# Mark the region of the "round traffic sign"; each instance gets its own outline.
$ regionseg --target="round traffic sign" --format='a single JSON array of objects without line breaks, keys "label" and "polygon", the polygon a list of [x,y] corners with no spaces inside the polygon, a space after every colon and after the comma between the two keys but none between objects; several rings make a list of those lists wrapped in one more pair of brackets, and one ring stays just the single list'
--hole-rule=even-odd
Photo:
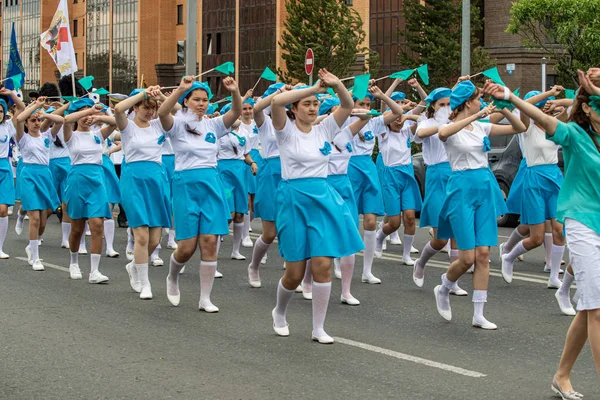
[{"label": "round traffic sign", "polygon": [[305,71],[307,75],[311,75],[313,71],[314,65],[314,55],[313,51],[310,47],[307,51],[305,58]]}]

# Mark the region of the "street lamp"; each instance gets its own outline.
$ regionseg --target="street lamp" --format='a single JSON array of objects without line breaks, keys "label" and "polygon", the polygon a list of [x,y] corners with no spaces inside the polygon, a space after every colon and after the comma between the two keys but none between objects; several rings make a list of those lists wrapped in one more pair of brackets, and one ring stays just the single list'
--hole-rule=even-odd
[{"label": "street lamp", "polygon": [[547,83],[546,81],[547,77],[547,61],[546,57],[543,57],[541,61],[542,84],[542,92],[544,92],[546,91]]},{"label": "street lamp", "polygon": [[462,44],[461,67],[461,75],[463,76],[470,75],[470,71],[471,41],[471,33],[470,29],[471,21],[471,0],[462,0]]}]

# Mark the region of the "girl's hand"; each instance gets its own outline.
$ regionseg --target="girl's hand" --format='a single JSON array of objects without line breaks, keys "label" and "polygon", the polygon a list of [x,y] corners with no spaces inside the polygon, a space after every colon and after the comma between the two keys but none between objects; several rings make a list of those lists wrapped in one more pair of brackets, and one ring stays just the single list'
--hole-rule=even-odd
[{"label": "girl's hand", "polygon": [[231,77],[225,77],[227,78],[223,79],[222,83],[225,89],[231,93],[235,92],[239,90],[238,86],[235,80]]},{"label": "girl's hand", "polygon": [[485,107],[485,108],[479,111],[479,113],[477,113],[478,118],[480,119],[485,118],[497,111],[495,106],[492,104]]},{"label": "girl's hand", "polygon": [[487,94],[494,98],[499,100],[503,100],[504,99],[505,91],[504,87],[498,84],[497,84],[490,82],[486,82],[486,83],[483,89],[484,94]]},{"label": "girl's hand", "polygon": [[368,90],[374,97],[378,99],[382,99],[384,95],[384,94],[378,86],[371,86]]},{"label": "girl's hand", "polygon": [[193,76],[186,76],[182,78],[182,79],[177,90],[183,93],[190,89],[191,89],[192,86],[195,80]]},{"label": "girl's hand", "polygon": [[325,69],[324,68],[320,70],[318,74],[321,81],[321,84],[332,88],[342,84],[339,78]]},{"label": "girl's hand", "polygon": [[592,81],[590,77],[590,71],[588,71],[588,74],[584,74],[583,70],[578,70],[578,76],[581,86],[585,91],[591,95],[599,96],[600,94],[600,87],[596,86]]}]

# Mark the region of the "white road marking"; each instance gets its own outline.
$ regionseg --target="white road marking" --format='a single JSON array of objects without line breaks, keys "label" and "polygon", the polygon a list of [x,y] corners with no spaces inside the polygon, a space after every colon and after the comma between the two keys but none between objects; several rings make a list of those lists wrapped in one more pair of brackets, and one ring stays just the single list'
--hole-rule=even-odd
[{"label": "white road marking", "polygon": [[[53,264],[42,262],[45,268],[46,267],[52,268],[60,271],[69,272],[69,269],[64,267]],[[21,260],[26,262],[29,260],[25,257],[16,257],[16,259]]]},{"label": "white road marking", "polygon": [[410,355],[383,348],[339,337],[335,337],[335,342],[382,354],[402,360],[416,363],[431,367],[474,378],[479,378],[486,377],[487,375],[479,372],[468,370],[458,367]]}]

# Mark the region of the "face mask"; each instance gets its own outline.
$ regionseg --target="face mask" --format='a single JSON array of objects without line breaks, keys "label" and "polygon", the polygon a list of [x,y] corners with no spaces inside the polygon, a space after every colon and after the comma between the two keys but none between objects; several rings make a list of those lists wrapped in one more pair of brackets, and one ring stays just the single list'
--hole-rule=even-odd
[{"label": "face mask", "polygon": [[451,113],[451,108],[448,106],[446,106],[439,109],[439,110],[435,112],[434,119],[439,122],[446,122],[448,119]]}]

